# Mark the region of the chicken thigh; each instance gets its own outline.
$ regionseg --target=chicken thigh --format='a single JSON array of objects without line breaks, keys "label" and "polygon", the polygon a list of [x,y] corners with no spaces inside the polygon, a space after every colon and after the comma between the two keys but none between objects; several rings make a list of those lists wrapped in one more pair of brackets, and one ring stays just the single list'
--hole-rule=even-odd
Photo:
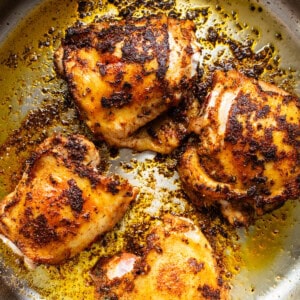
[{"label": "chicken thigh", "polygon": [[191,130],[199,135],[201,141],[189,144],[181,158],[178,169],[184,187],[187,194],[197,206],[207,206],[219,203],[224,214],[232,224],[247,224],[254,212],[259,215],[276,208],[289,199],[299,198],[300,190],[300,103],[299,99],[272,85],[264,82],[248,78],[234,70],[226,72],[216,71],[213,80],[213,88],[204,106],[202,115],[191,122]]},{"label": "chicken thigh", "polygon": [[40,263],[57,264],[75,255],[87,247],[100,235],[112,229],[123,216],[131,202],[137,194],[137,190],[126,181],[118,177],[105,177],[99,174],[96,168],[100,160],[98,152],[92,143],[80,135],[65,137],[58,135],[45,140],[32,155],[28,162],[22,178],[14,191],[3,199],[0,205],[0,232],[14,244],[23,254],[27,258],[34,263]]},{"label": "chicken thigh", "polygon": [[156,224],[147,237],[147,241],[142,256],[124,252],[109,258],[101,258],[92,271],[92,277],[95,283],[96,299],[153,299],[157,300],[172,299],[227,299],[227,290],[222,286],[219,273],[211,246],[199,229],[193,222],[185,218],[166,215],[162,223]]},{"label": "chicken thigh", "polygon": [[[186,20],[178,20],[161,15],[134,19],[96,23],[85,26],[70,28],[55,55],[55,59],[58,71],[67,81],[69,90],[74,100],[81,116],[96,137],[114,146],[132,148],[140,151],[151,150],[166,153],[171,150],[164,148],[164,141],[176,136],[176,132],[172,131],[171,135],[167,127],[166,138],[153,137],[145,132],[136,134],[137,130],[180,102],[184,98],[189,98],[191,93],[191,85],[197,73],[200,49],[196,41],[195,27],[192,21]],[[175,147],[171,144],[171,149]]]}]

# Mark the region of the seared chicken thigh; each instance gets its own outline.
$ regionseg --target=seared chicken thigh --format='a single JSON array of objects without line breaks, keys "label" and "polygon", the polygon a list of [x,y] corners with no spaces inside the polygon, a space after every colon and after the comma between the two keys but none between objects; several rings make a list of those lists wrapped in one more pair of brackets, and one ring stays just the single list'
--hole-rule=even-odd
[{"label": "seared chicken thigh", "polygon": [[92,272],[92,277],[95,283],[96,299],[133,299],[137,300],[142,299],[169,300],[178,299],[227,299],[227,291],[221,284],[220,277],[212,249],[209,243],[196,225],[191,221],[185,218],[166,215],[162,223],[156,225],[151,231],[147,237],[147,242],[142,257],[131,253],[121,253],[111,258],[102,258],[97,264]]},{"label": "seared chicken thigh", "polygon": [[177,104],[191,92],[192,79],[196,77],[199,54],[200,50],[195,37],[195,27],[192,21],[186,20],[178,20],[161,15],[127,20],[97,23],[80,27],[70,28],[55,55],[56,64],[60,73],[67,79],[68,86],[83,119],[98,139],[103,139],[111,145],[132,148],[139,150],[155,150],[161,152],[170,152],[164,148],[162,141],[145,133],[134,135],[137,130]]},{"label": "seared chicken thigh", "polygon": [[181,158],[178,170],[186,192],[197,206],[207,206],[218,203],[220,204],[224,215],[228,218],[231,223],[247,223],[252,210],[258,214],[262,214],[279,206],[286,200],[299,198],[300,192],[300,103],[299,99],[272,85],[246,77],[237,71],[232,70],[228,72],[215,71],[213,82],[213,88],[204,106],[202,115],[191,123],[191,130],[198,134],[201,142],[189,144]]},{"label": "seared chicken thigh", "polygon": [[100,175],[95,168],[100,161],[98,152],[93,144],[82,136],[77,135],[65,137],[59,135],[47,139],[42,143],[28,161],[27,166],[22,178],[14,191],[3,199],[0,205],[0,232],[16,245],[26,257],[36,263],[57,264],[75,255],[88,246],[100,235],[113,228],[118,221],[122,218],[130,203],[136,197],[137,191],[127,182],[118,177],[110,178]]}]

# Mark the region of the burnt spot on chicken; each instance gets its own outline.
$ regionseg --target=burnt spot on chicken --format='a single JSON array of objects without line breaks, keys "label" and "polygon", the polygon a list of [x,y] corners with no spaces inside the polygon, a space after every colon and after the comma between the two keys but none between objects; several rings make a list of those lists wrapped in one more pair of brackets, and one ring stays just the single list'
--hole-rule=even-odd
[{"label": "burnt spot on chicken", "polygon": [[6,212],[8,211],[19,203],[20,200],[18,196],[17,195],[13,195],[11,199],[11,201],[10,201],[4,206],[3,211]]},{"label": "burnt spot on chicken", "polygon": [[[164,80],[168,67],[167,63],[170,49],[169,48],[169,41],[168,28],[167,24],[162,24],[162,28],[155,27],[153,25],[152,20],[148,19],[145,26],[136,26],[132,24],[125,26],[125,30],[124,33],[126,37],[122,49],[122,61],[126,63],[133,63],[144,64],[148,61],[149,62],[155,58],[157,60],[158,66],[156,74],[158,80]],[[130,37],[134,34],[134,38]],[[151,27],[154,27],[152,30]]]},{"label": "burnt spot on chicken", "polygon": [[107,65],[103,64],[100,63],[96,65],[99,67],[99,71],[101,75],[101,76],[105,76],[107,73],[106,66]]},{"label": "burnt spot on chicken", "polygon": [[198,288],[198,289],[201,293],[204,298],[204,299],[215,300],[219,300],[221,299],[220,290],[218,289],[213,289],[209,286],[208,285],[204,285]]},{"label": "burnt spot on chicken", "polygon": [[118,194],[120,190],[120,184],[119,180],[115,179],[116,180],[111,181],[107,186],[109,192],[114,195]]},{"label": "burnt spot on chicken", "polygon": [[80,140],[76,137],[75,136],[71,136],[65,146],[68,151],[69,156],[71,160],[78,161],[80,162],[84,160],[84,156],[85,157],[88,150],[86,147],[86,145],[82,144]]},{"label": "burnt spot on chicken", "polygon": [[132,100],[132,94],[128,93],[125,91],[120,91],[122,92],[117,92],[111,95],[110,98],[102,97],[101,102],[103,108],[121,108],[129,104]]},{"label": "burnt spot on chicken", "polygon": [[[27,217],[25,221],[23,226],[20,229],[20,234],[24,236],[25,238],[32,239],[37,245],[41,246],[49,244],[50,242],[58,240],[58,236],[54,228],[51,228],[48,223],[47,219],[44,215],[40,215],[35,218],[32,218],[32,214],[30,209],[29,211],[28,208],[25,211],[25,216]],[[18,245],[19,241],[17,241]]]},{"label": "burnt spot on chicken", "polygon": [[81,213],[83,208],[84,200],[82,196],[82,194],[83,194],[81,190],[77,185],[75,180],[73,179],[69,179],[71,180],[68,180],[69,189],[65,191],[65,195],[67,198],[70,204],[72,210],[78,213]]},{"label": "burnt spot on chicken", "polygon": [[92,45],[92,40],[89,34],[92,32],[92,26],[90,29],[89,27],[85,28],[84,29],[79,31],[77,27],[71,27],[66,30],[66,35],[65,39],[62,40],[62,43],[69,46],[73,48],[78,48],[91,47]]},{"label": "burnt spot on chicken", "polygon": [[95,188],[100,181],[98,174],[95,170],[88,168],[86,168],[80,165],[76,165],[74,172],[76,172],[80,178],[86,178],[88,179],[90,183],[92,188]]},{"label": "burnt spot on chicken", "polygon": [[[298,148],[299,150],[300,146],[300,129],[297,123],[292,123],[288,122],[285,115],[284,116],[280,116],[276,119],[278,127],[281,130],[287,132],[285,139],[285,142],[289,144]],[[295,122],[298,120],[290,120]]]},{"label": "burnt spot on chicken", "polygon": [[227,134],[225,140],[225,142],[228,142],[234,145],[236,145],[238,142],[243,136],[243,127],[241,123],[239,122],[237,117],[236,114],[234,114],[229,117],[229,121],[227,127]]},{"label": "burnt spot on chicken", "polygon": [[270,106],[268,105],[266,105],[262,107],[262,109],[257,111],[256,115],[257,119],[268,117],[266,116],[268,115],[270,111]]},{"label": "burnt spot on chicken", "polygon": [[200,262],[200,263],[194,258],[192,257],[188,259],[188,264],[191,269],[192,269],[195,274],[199,273],[205,266],[205,262]]}]

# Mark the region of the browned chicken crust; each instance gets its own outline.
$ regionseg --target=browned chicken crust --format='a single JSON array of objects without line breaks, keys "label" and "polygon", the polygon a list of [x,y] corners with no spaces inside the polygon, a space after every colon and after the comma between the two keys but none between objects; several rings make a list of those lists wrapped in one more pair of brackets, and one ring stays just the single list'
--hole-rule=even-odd
[{"label": "browned chicken crust", "polygon": [[221,205],[223,213],[231,223],[247,223],[253,211],[260,215],[279,206],[286,200],[299,198],[300,192],[300,103],[299,99],[272,85],[246,77],[237,71],[232,70],[228,72],[216,71],[213,80],[213,88],[204,105],[202,115],[191,122],[191,130],[198,134],[201,142],[188,145],[180,160],[178,170],[186,192],[197,206],[209,206],[217,203]]},{"label": "browned chicken crust", "polygon": [[164,153],[168,153],[177,146],[185,131],[168,122],[162,127],[160,122],[154,126],[158,133],[154,134],[149,133],[149,128],[136,134],[137,130],[180,102],[184,98],[188,98],[191,91],[192,79],[196,77],[198,60],[200,49],[196,42],[195,27],[192,21],[186,20],[178,20],[161,15],[127,20],[96,23],[76,28],[70,28],[55,55],[55,60],[59,71],[67,80],[69,89],[83,119],[98,139],[103,139],[111,145],[119,147],[129,147],[140,151],[147,150],[152,150]]},{"label": "browned chicken crust", "polygon": [[166,215],[163,222],[154,226],[147,237],[146,245],[141,256],[126,252],[118,254],[110,258],[102,258],[93,269],[92,273],[92,277],[95,283],[96,299],[120,299],[125,300],[133,299],[137,300],[142,299],[164,300],[183,299],[189,300],[194,299],[205,299],[224,300],[228,298],[228,294],[222,283],[211,246],[199,229],[193,222],[185,218]]},{"label": "browned chicken crust", "polygon": [[26,257],[37,263],[57,264],[75,255],[87,247],[100,235],[112,229],[123,216],[131,202],[136,197],[137,189],[132,187],[128,182],[118,177],[107,177],[100,175],[95,168],[100,162],[99,154],[94,145],[84,137],[77,135],[66,137],[58,135],[45,140],[32,155],[28,162],[22,178],[14,191],[3,199],[0,205],[0,232],[15,244]]}]

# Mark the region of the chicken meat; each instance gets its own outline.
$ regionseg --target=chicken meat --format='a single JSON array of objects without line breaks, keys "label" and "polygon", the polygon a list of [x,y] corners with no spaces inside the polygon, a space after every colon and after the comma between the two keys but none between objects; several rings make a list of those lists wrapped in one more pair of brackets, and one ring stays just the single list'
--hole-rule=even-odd
[{"label": "chicken meat", "polygon": [[133,187],[126,181],[118,177],[106,177],[100,174],[96,168],[100,161],[99,154],[94,145],[81,135],[73,135],[66,137],[56,135],[45,140],[32,155],[28,161],[23,175],[15,190],[0,203],[0,233],[12,242],[30,262],[37,263],[58,264],[75,255],[87,247],[100,235],[112,229],[125,213],[129,205],[136,197],[137,189]]},{"label": "chicken meat", "polygon": [[146,245],[141,255],[125,252],[121,253],[109,258],[101,258],[92,271],[92,276],[95,286],[96,299],[153,299],[157,300],[170,299],[172,300],[177,299],[227,299],[228,295],[227,291],[222,282],[213,251],[208,241],[196,225],[191,220],[181,217],[177,217],[169,214],[164,217],[162,222],[154,226],[147,236]]},{"label": "chicken meat", "polygon": [[151,134],[147,129],[137,133],[138,129],[152,121],[172,107],[176,106],[184,99],[192,98],[192,87],[197,76],[197,71],[200,53],[200,48],[196,40],[194,23],[189,20],[180,20],[160,15],[134,19],[129,19],[118,21],[105,21],[68,29],[61,46],[55,53],[55,60],[58,72],[65,78],[68,84],[68,88],[82,118],[94,134],[97,139],[104,140],[112,146],[133,148],[140,151],[147,150],[153,150],[158,152],[167,153],[176,147],[186,131],[167,122],[163,127],[160,122],[152,128],[152,133],[157,129],[157,134]]},{"label": "chicken meat", "polygon": [[300,99],[269,83],[248,78],[237,71],[231,70],[227,72],[215,71],[212,90],[208,96],[200,116],[192,120],[190,126],[192,131],[199,135],[199,140],[195,140],[188,145],[179,162],[178,170],[186,193],[198,207],[219,204],[223,213],[232,224],[247,224],[253,216],[262,214],[278,207],[283,204],[286,200],[299,198],[300,192]]}]

